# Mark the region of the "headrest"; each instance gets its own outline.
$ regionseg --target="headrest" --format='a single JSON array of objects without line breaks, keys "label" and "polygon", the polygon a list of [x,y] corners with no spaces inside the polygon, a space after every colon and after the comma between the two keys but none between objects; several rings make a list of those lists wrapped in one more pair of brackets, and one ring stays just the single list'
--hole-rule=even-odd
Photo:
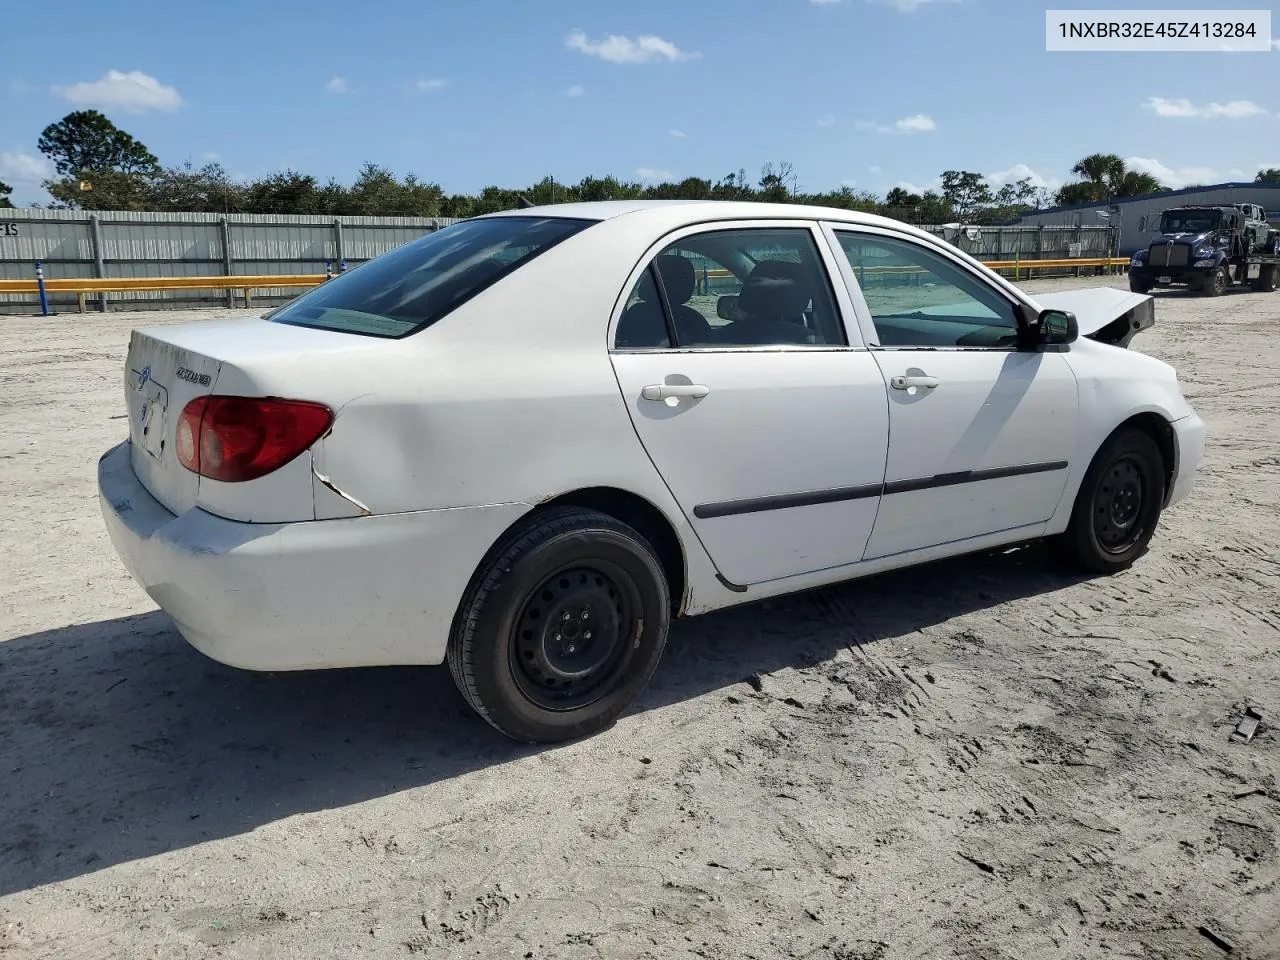
[{"label": "headrest", "polygon": [[661,308],[654,299],[649,301],[642,300],[634,304],[625,311],[620,319],[615,337],[616,346],[620,348],[649,348],[669,346],[666,322]]},{"label": "headrest", "polygon": [[669,254],[656,257],[656,265],[664,286],[669,304],[676,305],[686,303],[694,293],[696,284],[694,268],[691,259],[678,255]]},{"label": "headrest", "polygon": [[752,270],[739,294],[738,306],[741,311],[758,319],[774,319],[783,318],[794,321],[798,319],[808,304],[811,294],[804,265],[798,262],[772,260],[759,262]]}]

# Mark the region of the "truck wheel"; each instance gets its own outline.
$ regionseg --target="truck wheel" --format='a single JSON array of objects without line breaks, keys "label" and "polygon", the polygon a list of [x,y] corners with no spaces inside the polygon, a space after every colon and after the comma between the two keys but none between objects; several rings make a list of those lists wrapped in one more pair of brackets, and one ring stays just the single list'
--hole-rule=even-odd
[{"label": "truck wheel", "polygon": [[1131,292],[1146,294],[1153,288],[1150,282],[1136,278],[1130,274],[1129,281],[1129,288]]},{"label": "truck wheel", "polygon": [[1113,574],[1127,568],[1144,552],[1156,529],[1165,496],[1165,471],[1163,457],[1155,441],[1142,430],[1129,427],[1117,431],[1099,449],[1079,488],[1068,528],[1058,539],[1056,546],[1060,555],[1074,566],[1092,573]]},{"label": "truck wheel", "polygon": [[1203,282],[1202,291],[1209,296],[1221,296],[1226,292],[1230,284],[1230,277],[1227,267],[1223,266],[1215,269]]},{"label": "truck wheel", "polygon": [[1261,292],[1271,292],[1277,289],[1277,271],[1278,269],[1276,265],[1263,265],[1260,269],[1259,276],[1251,282],[1251,286],[1254,291]]},{"label": "truck wheel", "polygon": [[631,527],[597,511],[564,507],[533,514],[496,545],[475,574],[456,615],[447,650],[449,668],[464,699],[497,730],[523,742],[559,742],[593,734],[610,726],[649,682],[665,647],[671,609],[668,584],[660,561],[651,545]]}]

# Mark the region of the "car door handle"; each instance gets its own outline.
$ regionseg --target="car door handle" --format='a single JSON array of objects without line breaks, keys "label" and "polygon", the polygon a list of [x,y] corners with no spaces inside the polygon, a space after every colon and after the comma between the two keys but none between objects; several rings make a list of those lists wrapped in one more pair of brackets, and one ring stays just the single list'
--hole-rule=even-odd
[{"label": "car door handle", "polygon": [[906,390],[914,387],[927,388],[931,389],[939,386],[940,382],[937,378],[926,376],[900,376],[890,378],[890,386],[895,389]]},{"label": "car door handle", "polygon": [[642,387],[642,396],[645,400],[660,401],[671,398],[689,397],[699,399],[706,397],[710,392],[710,387],[699,384],[654,384]]}]

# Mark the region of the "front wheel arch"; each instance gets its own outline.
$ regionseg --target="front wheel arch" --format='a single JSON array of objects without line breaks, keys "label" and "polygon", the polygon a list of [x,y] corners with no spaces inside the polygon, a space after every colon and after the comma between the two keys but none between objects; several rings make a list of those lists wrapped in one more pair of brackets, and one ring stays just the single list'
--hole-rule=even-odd
[{"label": "front wheel arch", "polygon": [[1050,540],[1056,554],[1072,567],[1095,574],[1111,575],[1129,567],[1146,549],[1170,495],[1171,459],[1159,433],[1168,422],[1157,415],[1138,415],[1117,426],[1096,448],[1073,498],[1070,518],[1065,530]]},{"label": "front wheel arch", "polygon": [[1166,502],[1172,491],[1178,460],[1178,454],[1175,434],[1171,422],[1159,413],[1145,412],[1132,416],[1121,423],[1099,444],[1094,456],[1100,450],[1118,433],[1129,428],[1136,428],[1149,435],[1157,445],[1163,461]]}]

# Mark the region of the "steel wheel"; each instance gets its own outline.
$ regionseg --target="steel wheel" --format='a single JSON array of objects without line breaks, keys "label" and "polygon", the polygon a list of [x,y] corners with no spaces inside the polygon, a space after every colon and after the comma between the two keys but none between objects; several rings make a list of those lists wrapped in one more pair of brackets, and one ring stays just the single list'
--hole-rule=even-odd
[{"label": "steel wheel", "polygon": [[624,571],[613,564],[600,562],[566,568],[549,576],[530,593],[519,614],[512,640],[512,672],[522,693],[542,709],[571,710],[593,703],[627,665],[632,647],[626,640],[636,632],[637,611],[640,601],[635,585]]},{"label": "steel wheel", "polygon": [[479,566],[459,607],[447,650],[449,668],[464,699],[491,725],[514,739],[529,742],[562,742],[605,730],[624,712],[649,681],[665,646],[672,607],[664,566],[649,541],[634,528],[611,516],[585,508],[559,506],[536,511],[499,539]]},{"label": "steel wheel", "polygon": [[1141,537],[1144,531],[1140,521],[1142,511],[1144,483],[1141,464],[1134,457],[1126,455],[1112,462],[1106,469],[1094,496],[1093,529],[1101,548],[1109,554],[1122,554],[1131,548]]},{"label": "steel wheel", "polygon": [[1165,499],[1167,465],[1159,445],[1149,433],[1135,427],[1121,427],[1100,447],[1081,482],[1067,529],[1055,541],[1062,556],[1074,566],[1095,573],[1110,574],[1127,568],[1143,553],[1155,532]]}]

